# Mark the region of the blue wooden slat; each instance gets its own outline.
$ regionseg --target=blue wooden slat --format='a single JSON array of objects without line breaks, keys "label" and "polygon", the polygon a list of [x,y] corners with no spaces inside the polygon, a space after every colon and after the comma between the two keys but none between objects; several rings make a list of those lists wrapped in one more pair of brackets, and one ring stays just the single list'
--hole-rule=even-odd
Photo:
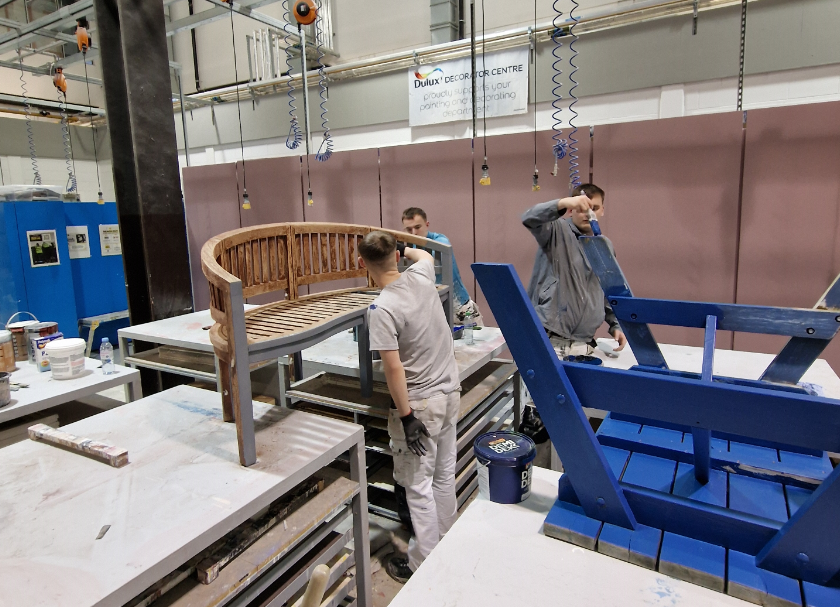
[{"label": "blue wooden slat", "polygon": [[[659,568],[662,573],[722,592],[724,590],[726,549],[722,547],[688,537],[666,532],[663,537]],[[711,469],[708,482],[704,484],[697,481],[693,465],[682,463],[678,467],[673,490],[674,495],[721,507],[726,507],[726,473]]]},{"label": "blue wooden slat", "polygon": [[833,469],[827,453],[823,452],[821,456],[817,457],[810,455],[781,450],[779,450],[779,454],[781,462],[785,469],[789,470],[795,474],[806,476],[822,480],[826,478],[830,474]]},{"label": "blue wooden slat", "polygon": [[715,383],[707,384],[677,377],[666,377],[615,369],[576,364],[563,366],[573,388],[583,406],[608,409],[619,413],[660,420],[692,427],[702,427],[741,436],[830,451],[840,451],[840,434],[834,430],[840,426],[840,404],[837,400],[761,389]]},{"label": "blue wooden slat", "polygon": [[[620,438],[632,440],[637,439],[641,429],[639,424],[616,420],[607,415],[600,425],[596,433],[600,440],[600,436],[607,436],[613,438]],[[601,444],[607,444],[602,441]]]},{"label": "blue wooden slat", "polygon": [[639,434],[641,441],[647,444],[680,450],[683,448],[683,432],[649,425],[644,425]]},{"label": "blue wooden slat", "polygon": [[[768,604],[801,607],[801,593],[798,581],[757,567],[755,557],[733,550],[729,550],[727,594],[758,604]],[[784,487],[779,483],[729,474],[729,505],[731,509],[783,522],[787,521],[788,515]]]},{"label": "blue wooden slat", "polygon": [[571,481],[584,512],[589,516],[632,529],[636,522],[600,447],[577,397],[556,354],[512,265],[476,263],[472,267],[520,370],[522,378],[528,388],[544,424]]},{"label": "blue wooden slat", "polygon": [[[618,320],[628,320],[640,323],[698,328],[705,328],[708,315],[717,317],[717,329],[752,333],[797,336],[807,339],[832,339],[840,327],[835,319],[836,313],[829,311],[732,304],[650,299],[622,296],[610,296],[612,307]],[[805,329],[813,329],[813,333],[808,333]]]},{"label": "blue wooden slat", "polygon": [[840,508],[840,467],[834,470],[831,474],[796,511],[785,525],[757,556],[756,561],[759,567],[818,584],[825,584],[840,571],[840,524],[837,513]]},{"label": "blue wooden slat", "polygon": [[[603,527],[598,539],[598,551],[618,559],[631,562],[649,569],[655,569],[662,533],[660,529],[639,524],[634,531],[606,523]],[[677,463],[673,461],[637,453],[632,454],[621,479],[626,483],[642,486],[657,491],[669,493]]]},{"label": "blue wooden slat", "polygon": [[[808,582],[802,582],[803,595],[805,600],[805,607],[835,607],[840,606],[840,588],[827,587],[821,586]],[[813,492],[809,490],[796,487],[786,486],[785,491],[790,516],[794,515],[802,505],[806,502]]]},{"label": "blue wooden slat", "polygon": [[750,465],[766,465],[775,466],[778,462],[778,453],[776,449],[732,441],[730,441],[729,450],[730,454],[739,462],[749,462]]},{"label": "blue wooden slat", "polygon": [[[625,277],[604,237],[584,237],[579,240],[592,269],[598,278],[602,288],[607,297],[618,296],[633,296]],[[647,324],[626,320],[619,323],[624,334],[628,341],[636,359],[642,365],[664,369],[668,368],[667,364],[651,331]]]}]

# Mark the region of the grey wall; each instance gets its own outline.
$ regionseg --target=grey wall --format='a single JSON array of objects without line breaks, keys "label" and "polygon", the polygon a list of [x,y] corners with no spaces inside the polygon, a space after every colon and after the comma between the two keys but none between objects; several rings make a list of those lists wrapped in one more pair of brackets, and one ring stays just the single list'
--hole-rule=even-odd
[{"label": "grey wall", "polygon": [[[22,119],[0,117],[0,156],[29,156],[29,147],[26,129],[26,121]],[[34,140],[38,157],[47,158],[64,158],[64,153],[62,129],[59,123],[34,120],[32,124]],[[70,126],[73,155],[78,160],[94,160],[92,131],[89,127]],[[100,160],[111,159],[110,142],[107,127],[100,127],[96,129],[97,139],[97,153]]]},{"label": "grey wall", "polygon": [[[585,35],[577,43],[580,87],[576,91],[579,97],[736,76],[738,72],[740,9],[736,7],[701,12],[697,36],[691,34],[691,16],[676,17]],[[806,67],[840,63],[840,45],[837,32],[840,27],[840,3],[836,0],[762,0],[749,3],[747,37],[746,74],[755,74]],[[369,126],[408,119],[408,92],[405,70],[395,72],[356,80],[332,83],[329,89],[329,125],[334,129]],[[247,140],[285,137],[289,127],[286,95],[262,97],[255,105],[248,99],[242,102],[243,134]],[[191,149],[239,142],[235,103],[216,106],[216,125],[212,125],[210,109],[195,110],[187,120]],[[552,44],[543,44],[538,49],[537,74],[537,102],[552,100]],[[562,96],[568,96],[568,43],[560,49],[563,59]],[[311,103],[311,124],[320,126],[317,103]],[[176,120],[179,146],[183,147],[180,122]],[[298,93],[298,109],[303,106]]]}]

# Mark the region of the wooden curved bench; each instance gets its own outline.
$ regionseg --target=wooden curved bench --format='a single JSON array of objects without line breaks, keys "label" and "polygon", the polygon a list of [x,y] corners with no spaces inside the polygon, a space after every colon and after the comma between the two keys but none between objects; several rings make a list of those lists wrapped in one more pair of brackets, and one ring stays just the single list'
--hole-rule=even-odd
[{"label": "wooden curved bench", "polygon": [[[367,309],[378,293],[365,269],[358,266],[358,244],[367,233],[381,228],[359,225],[316,223],[286,223],[263,225],[226,232],[207,241],[201,251],[202,268],[210,287],[210,311],[215,323],[210,332],[210,339],[220,363],[224,420],[236,422],[240,461],[245,467],[257,462],[249,368],[251,364],[293,354],[296,379],[302,378],[302,350],[344,330],[359,326],[359,354],[362,395],[372,395],[372,363],[367,330]],[[441,279],[438,289],[448,317],[452,324],[452,254],[450,246],[402,232],[381,230],[392,234],[398,241],[428,249],[435,257],[436,271]],[[332,281],[363,278],[366,285],[306,295],[299,295],[300,287]],[[244,304],[247,298],[273,292],[284,293],[285,299],[245,311]]]}]

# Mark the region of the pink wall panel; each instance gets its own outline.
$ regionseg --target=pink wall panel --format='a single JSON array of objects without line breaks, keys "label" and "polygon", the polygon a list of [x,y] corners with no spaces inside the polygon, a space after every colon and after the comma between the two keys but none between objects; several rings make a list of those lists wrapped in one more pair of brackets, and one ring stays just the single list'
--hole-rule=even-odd
[{"label": "pink wall panel", "polygon": [[[833,102],[749,111],[748,120],[738,296],[738,303],[802,307],[811,308],[840,271],[840,103]],[[737,333],[735,340],[736,349],[777,353],[786,340],[778,337]],[[836,371],[840,371],[840,343],[836,338],[823,355]]]},{"label": "pink wall panel", "polygon": [[223,232],[239,227],[239,221],[234,164],[183,168],[183,184],[194,301],[195,310],[206,310],[209,306],[209,291],[208,284],[201,270],[200,255],[201,248],[208,239]]},{"label": "pink wall panel", "polygon": [[[380,226],[379,176],[378,153],[377,149],[335,152],[327,162],[318,162],[311,157],[310,170],[314,204],[305,208],[306,220],[313,222],[333,222]],[[335,281],[310,286],[310,293],[363,285],[367,282],[362,279]],[[306,177],[304,164],[304,189],[306,189]]]},{"label": "pink wall panel", "polygon": [[[240,211],[242,227],[271,223],[303,221],[300,157],[289,157],[247,160],[246,164],[248,192],[252,209]],[[240,197],[243,176],[241,160],[236,163],[240,185]]]},{"label": "pink wall panel", "polygon": [[422,208],[426,211],[430,224],[430,230],[443,233],[449,238],[466,288],[474,297],[474,282],[470,265],[473,259],[472,174],[472,160],[469,140],[450,141],[381,148],[381,191],[383,226],[392,229],[402,229],[401,214],[405,208],[413,206]]},{"label": "pink wall panel", "polygon": [[[569,165],[568,157],[559,161],[557,178],[551,175],[554,163],[551,132],[541,132],[536,135],[540,190],[532,192],[532,178],[534,166],[534,145],[533,132],[490,137],[487,141],[491,186],[476,185],[476,256],[478,261],[513,264],[527,289],[537,249],[536,242],[520,221],[521,214],[533,205],[568,195]],[[583,183],[588,182],[589,156],[589,127],[583,127],[578,134],[580,175]],[[495,321],[486,300],[479,290],[477,302],[481,309],[486,324],[495,326]],[[477,157],[478,166],[482,161],[482,157]],[[477,153],[481,149],[477,141]]]},{"label": "pink wall panel", "polygon": [[[594,143],[594,181],[606,191],[605,216],[601,223],[603,231],[614,243],[618,260],[635,295],[641,297],[721,302],[733,302],[734,292],[737,238],[737,214],[742,130],[740,113],[721,114],[601,126],[596,127]],[[658,326],[653,329],[660,342],[702,346],[702,330]],[[731,334],[719,332],[718,347],[731,348]]]}]

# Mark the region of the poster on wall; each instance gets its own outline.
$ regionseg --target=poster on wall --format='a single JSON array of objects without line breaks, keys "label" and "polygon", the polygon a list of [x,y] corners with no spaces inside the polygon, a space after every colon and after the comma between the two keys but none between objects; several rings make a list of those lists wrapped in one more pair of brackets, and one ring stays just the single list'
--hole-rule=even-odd
[{"label": "poster on wall", "polygon": [[[472,119],[471,59],[465,58],[410,68],[408,72],[409,98],[409,123],[410,127]],[[482,60],[477,60],[477,115],[480,120],[483,116],[494,117],[528,113],[528,69],[529,49],[524,47],[489,54]]]},{"label": "poster on wall", "polygon": [[57,241],[56,230],[36,230],[36,231],[26,231],[31,267],[42,267],[60,265]]},{"label": "poster on wall", "polygon": [[66,226],[69,255],[70,259],[88,258],[91,257],[88,229],[87,226]]},{"label": "poster on wall", "polygon": [[118,224],[100,224],[99,227],[101,251],[102,256],[110,256],[121,255],[121,244]]}]

